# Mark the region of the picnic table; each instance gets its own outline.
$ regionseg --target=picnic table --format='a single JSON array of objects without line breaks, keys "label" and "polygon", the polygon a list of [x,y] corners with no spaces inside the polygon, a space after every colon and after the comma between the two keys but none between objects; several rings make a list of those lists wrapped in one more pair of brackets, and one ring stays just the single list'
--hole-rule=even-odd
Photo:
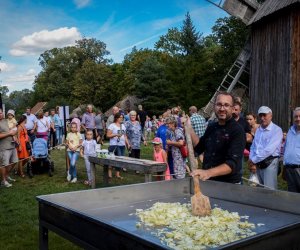
[{"label": "picnic table", "polygon": [[91,164],[92,188],[96,188],[96,165],[99,165],[103,167],[103,181],[106,186],[109,180],[108,173],[108,166],[114,167],[120,169],[120,170],[124,168],[128,170],[138,171],[145,175],[145,182],[151,182],[153,173],[162,172],[166,171],[166,164],[150,160],[133,158],[130,157],[120,156],[97,157],[91,157],[90,155],[89,160]]}]

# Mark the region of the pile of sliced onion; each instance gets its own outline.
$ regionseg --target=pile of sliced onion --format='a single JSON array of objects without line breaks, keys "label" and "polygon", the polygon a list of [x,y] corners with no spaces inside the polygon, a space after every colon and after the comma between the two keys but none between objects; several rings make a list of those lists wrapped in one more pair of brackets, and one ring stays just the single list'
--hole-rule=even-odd
[{"label": "pile of sliced onion", "polygon": [[193,216],[191,212],[191,204],[169,203],[163,203],[157,202],[150,208],[145,210],[139,209],[136,210],[136,214],[140,220],[136,225],[138,227],[145,226],[157,228],[154,233],[157,237],[159,237],[162,243],[174,249],[205,249],[208,247],[216,247],[244,238],[257,234],[251,230],[255,229],[255,224],[247,222],[248,216],[241,216],[236,212],[230,212],[217,207],[213,209],[210,216],[202,217]]}]

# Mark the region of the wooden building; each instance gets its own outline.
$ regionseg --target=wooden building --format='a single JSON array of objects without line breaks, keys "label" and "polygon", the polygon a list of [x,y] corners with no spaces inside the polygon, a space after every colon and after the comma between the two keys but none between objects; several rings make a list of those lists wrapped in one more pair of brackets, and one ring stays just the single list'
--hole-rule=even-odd
[{"label": "wooden building", "polygon": [[250,110],[256,112],[260,106],[265,105],[270,107],[273,111],[273,121],[279,125],[286,132],[292,121],[292,110],[296,107],[300,106],[300,0],[266,0],[255,13],[248,24],[251,25],[251,46],[250,89]]}]

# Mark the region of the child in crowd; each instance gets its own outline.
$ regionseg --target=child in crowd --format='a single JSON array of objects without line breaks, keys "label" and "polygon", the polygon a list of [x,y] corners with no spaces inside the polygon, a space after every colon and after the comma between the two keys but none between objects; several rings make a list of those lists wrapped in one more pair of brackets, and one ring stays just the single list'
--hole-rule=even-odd
[{"label": "child in crowd", "polygon": [[82,158],[83,156],[85,163],[85,168],[86,166],[88,180],[84,181],[85,186],[86,185],[90,185],[92,184],[91,171],[90,163],[88,158],[91,156],[96,157],[96,148],[97,144],[95,140],[93,138],[93,131],[89,130],[86,131],[85,138],[87,138],[83,141],[81,151],[80,149],[80,154]]},{"label": "child in crowd", "polygon": [[[8,121],[9,130],[17,130],[17,122],[15,118],[15,111],[13,110],[8,110],[7,115],[7,123]],[[15,142],[16,146],[19,144],[17,137],[18,136],[13,136],[13,141]]]},{"label": "child in crowd", "polygon": [[69,169],[67,173],[67,181],[71,182],[72,183],[76,183],[77,181],[76,163],[78,159],[80,151],[80,148],[82,144],[81,134],[77,131],[77,124],[75,123],[71,123],[71,132],[68,133],[66,138],[67,152],[70,163],[70,165]]},{"label": "child in crowd", "polygon": [[[155,137],[152,142],[152,143],[154,147],[153,156],[153,160],[157,162],[161,162],[166,163],[167,167],[165,174],[165,180],[169,180],[171,179],[170,172],[168,164],[167,155],[166,151],[162,148],[162,142],[161,138],[157,137]],[[163,179],[159,177],[156,179],[161,180]],[[158,174],[162,174],[164,173],[160,173]]]}]

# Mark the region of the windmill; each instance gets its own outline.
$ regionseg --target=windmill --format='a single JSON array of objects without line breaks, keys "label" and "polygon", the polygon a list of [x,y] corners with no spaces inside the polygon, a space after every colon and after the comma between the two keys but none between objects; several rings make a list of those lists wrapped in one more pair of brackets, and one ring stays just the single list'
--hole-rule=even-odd
[{"label": "windmill", "polygon": [[[261,4],[253,0],[224,0],[226,1],[206,0],[225,10],[232,15],[239,18],[251,28],[251,33],[249,42],[250,46],[249,50],[250,54],[249,58],[250,66],[249,96],[250,96],[249,106],[250,110],[255,111],[262,105],[269,106],[273,111],[273,121],[287,131],[292,120],[291,115],[294,108],[300,106],[300,0],[266,0]],[[238,82],[239,75],[235,75],[235,80],[231,83]],[[228,87],[228,92],[232,90]]]},{"label": "windmill", "polygon": [[[216,97],[219,92],[224,91],[229,92],[233,92],[241,97],[248,94],[248,89],[249,87],[248,82],[241,82],[242,76],[246,74],[249,75],[249,69],[250,61],[249,63],[251,53],[250,48],[250,41],[247,41],[244,47],[233,64],[232,65],[227,73],[213,96],[205,107],[201,111],[204,116],[213,119],[214,117],[214,102]],[[257,10],[261,6],[258,2],[254,0],[217,0],[207,0],[207,1],[224,10],[230,14],[240,19],[247,25]]]}]

